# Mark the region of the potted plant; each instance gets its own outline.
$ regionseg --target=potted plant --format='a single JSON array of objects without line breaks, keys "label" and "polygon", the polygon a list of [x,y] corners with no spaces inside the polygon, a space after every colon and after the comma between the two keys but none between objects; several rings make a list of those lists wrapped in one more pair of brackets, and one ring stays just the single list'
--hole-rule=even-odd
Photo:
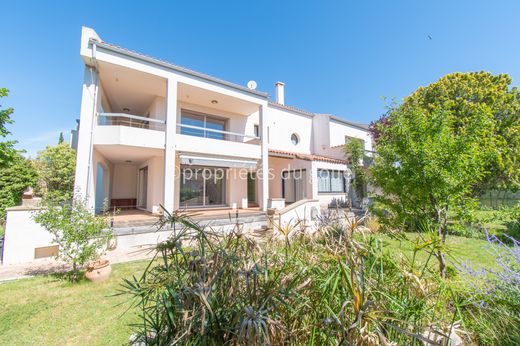
[{"label": "potted plant", "polygon": [[97,216],[91,212],[84,201],[76,198],[69,204],[62,204],[46,203],[42,209],[34,215],[34,219],[53,235],[54,241],[59,247],[57,255],[57,259],[70,263],[72,267],[70,278],[73,281],[78,281],[81,269],[86,268],[85,277],[92,281],[100,281],[109,277],[111,270],[109,260],[99,260],[107,248],[108,243],[113,236],[112,231],[109,226],[109,218],[105,215]]}]

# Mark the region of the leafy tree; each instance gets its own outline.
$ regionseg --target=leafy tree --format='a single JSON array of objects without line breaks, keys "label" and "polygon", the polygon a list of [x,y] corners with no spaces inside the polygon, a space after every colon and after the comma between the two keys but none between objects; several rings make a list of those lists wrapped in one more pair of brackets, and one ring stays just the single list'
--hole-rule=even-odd
[{"label": "leafy tree", "polygon": [[[12,146],[16,143],[13,141],[4,141],[0,143],[0,167],[6,165],[6,163],[13,159],[16,154],[16,150]],[[0,138],[4,138],[11,133],[6,129],[6,124],[10,124],[14,121],[9,117],[13,112],[13,108],[10,107],[5,109],[1,109],[1,103],[0,106]],[[0,88],[0,98],[7,97],[9,92],[7,88]]]},{"label": "leafy tree", "polygon": [[53,235],[55,243],[59,245],[59,250],[57,255],[57,259],[64,260],[72,265],[72,275],[70,279],[77,280],[80,268],[89,262],[98,260],[112,236],[107,217],[94,215],[87,207],[85,202],[77,199],[70,204],[64,204],[60,205],[52,202],[45,203],[45,207],[34,216],[34,220],[39,223],[48,231]]},{"label": "leafy tree", "polygon": [[[471,115],[471,119],[463,127],[459,126],[459,120],[452,112],[441,109],[434,109],[427,111],[420,107],[414,108],[407,105],[391,108],[383,125],[376,126],[379,133],[376,143],[376,156],[370,171],[375,184],[384,192],[375,198],[386,210],[385,214],[380,215],[387,226],[411,230],[434,229],[444,244],[447,230],[448,212],[452,210],[463,211],[471,209],[476,203],[473,194],[473,189],[489,175],[488,162],[495,156],[494,124],[493,117],[488,107],[477,107]],[[447,271],[443,251],[439,249],[435,255],[439,262],[440,273],[443,277]]]},{"label": "leafy tree", "polygon": [[350,138],[345,145],[344,149],[345,153],[349,158],[351,163],[351,167],[354,174],[354,184],[357,197],[361,200],[365,195],[365,189],[367,181],[366,170],[363,164],[363,161],[365,157],[364,152],[364,144],[362,140],[354,138]]},{"label": "leafy tree", "polygon": [[463,135],[467,128],[473,126],[471,123],[475,117],[482,113],[487,114],[492,123],[490,130],[482,134],[481,140],[488,149],[493,149],[492,155],[488,156],[485,169],[489,172],[481,183],[473,187],[476,195],[480,194],[489,189],[503,189],[516,190],[520,188],[520,90],[516,87],[511,87],[512,79],[506,74],[493,75],[488,72],[477,72],[473,73],[455,73],[444,76],[436,82],[425,87],[421,87],[411,95],[405,99],[402,109],[419,110],[427,114],[438,111],[443,111],[450,114],[453,129],[456,134]]},{"label": "leafy tree", "polygon": [[[494,76],[486,72],[464,74],[458,73],[451,74],[428,86],[420,88],[404,100],[403,105],[390,107],[389,112],[371,127],[377,154],[370,172],[375,185],[380,187],[382,192],[376,199],[386,212],[380,215],[388,226],[415,230],[434,228],[444,244],[447,230],[448,212],[453,211],[460,217],[467,216],[477,204],[476,197],[485,190],[491,188],[517,189],[519,185],[520,129],[520,94],[517,88],[510,88],[511,80],[507,75]],[[438,260],[441,274],[445,275],[446,265],[440,246],[436,256]]]},{"label": "leafy tree", "polygon": [[63,142],[55,146],[47,146],[47,148],[39,152],[36,161],[38,171],[41,181],[37,191],[48,199],[55,201],[66,201],[72,199],[73,195],[76,152],[66,143]]},{"label": "leafy tree", "polygon": [[58,143],[59,144],[63,143],[64,141],[64,139],[63,132],[60,132]]},{"label": "leafy tree", "polygon": [[24,158],[20,153],[15,151],[11,158],[7,163],[0,167],[0,221],[4,220],[5,216],[5,209],[19,204],[21,199],[22,194],[25,188],[35,185],[37,180],[37,174],[32,162]]}]

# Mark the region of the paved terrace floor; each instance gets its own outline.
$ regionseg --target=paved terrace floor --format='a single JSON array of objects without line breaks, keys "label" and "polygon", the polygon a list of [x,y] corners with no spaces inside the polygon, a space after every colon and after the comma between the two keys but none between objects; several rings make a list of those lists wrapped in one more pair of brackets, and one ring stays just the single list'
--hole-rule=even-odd
[{"label": "paved terrace floor", "polygon": [[[0,284],[5,281],[41,275],[63,272],[70,270],[71,266],[51,258],[44,258],[35,260],[29,263],[17,264],[2,266],[0,264]],[[108,251],[103,257],[111,262],[111,264],[145,259],[153,257],[154,253],[153,249],[148,245],[138,246],[131,249],[116,249],[112,251]]]},{"label": "paved terrace floor", "polygon": [[[183,211],[196,220],[212,220],[225,219],[249,216],[265,214],[257,207],[250,207],[252,208],[238,209],[225,208],[205,209],[204,210],[198,209],[187,209]],[[143,210],[133,209],[128,210],[121,210],[113,216],[111,218],[113,222],[113,227],[116,228],[151,225],[155,223],[159,220],[160,216]]]}]

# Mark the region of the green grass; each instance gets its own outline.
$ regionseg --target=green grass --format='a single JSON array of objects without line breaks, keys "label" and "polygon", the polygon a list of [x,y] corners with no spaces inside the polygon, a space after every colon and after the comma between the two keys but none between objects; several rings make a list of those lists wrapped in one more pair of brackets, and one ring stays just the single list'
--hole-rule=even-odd
[{"label": "green grass", "polygon": [[[130,324],[136,321],[137,317],[131,312],[124,314],[129,305],[125,296],[112,296],[120,287],[121,279],[141,274],[148,262],[144,260],[122,264],[113,265],[113,271],[109,280],[95,284],[85,281],[74,285],[51,276],[42,276],[9,282],[0,285],[0,345],[61,345],[65,344],[120,345],[128,341],[131,330]],[[484,249],[486,242],[482,240],[452,236],[448,236],[448,244],[452,251],[452,255],[460,260],[471,261],[474,265],[489,266],[493,261],[491,257]],[[411,257],[412,249],[410,242],[402,242],[380,235],[386,250],[397,256],[401,253]],[[422,251],[419,255],[419,260],[425,260],[428,255]],[[417,234],[407,234],[411,239],[415,238]],[[432,259],[431,264],[436,266],[436,260]]]},{"label": "green grass", "polygon": [[[71,284],[51,276],[42,276],[14,281],[0,284],[0,345],[120,345],[128,341],[131,329],[128,325],[136,321],[136,316],[131,313],[123,314],[129,306],[126,296],[112,296],[119,288],[122,278],[141,274],[148,262],[144,260],[122,264],[115,264],[110,278],[106,281],[94,284],[84,280],[78,284]],[[124,301],[125,304],[117,306]]]},{"label": "green grass", "polygon": [[[492,255],[486,251],[487,243],[485,240],[472,238],[468,238],[451,235],[447,235],[446,242],[448,253],[447,260],[450,265],[455,265],[461,262],[468,262],[474,267],[493,268],[495,267]],[[389,253],[397,255],[402,254],[411,259],[413,252],[413,242],[396,240],[385,235],[377,235],[383,242],[383,246]],[[417,253],[417,260],[424,263],[428,258],[428,253],[423,250]],[[413,241],[418,237],[418,233],[407,233],[407,238]],[[430,258],[430,265],[436,265],[437,263],[435,258]]]}]

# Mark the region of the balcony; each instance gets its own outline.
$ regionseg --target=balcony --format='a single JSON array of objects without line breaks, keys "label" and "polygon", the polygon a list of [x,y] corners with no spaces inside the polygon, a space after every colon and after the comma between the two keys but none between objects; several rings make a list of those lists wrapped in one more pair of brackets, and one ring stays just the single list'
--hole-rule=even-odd
[{"label": "balcony", "polygon": [[122,113],[98,113],[98,125],[103,126],[124,126],[137,128],[154,130],[159,131],[165,131],[165,121],[163,120],[128,114]]},{"label": "balcony", "polygon": [[176,150],[189,152],[218,155],[233,156],[258,159],[261,158],[260,137],[235,132],[213,129],[211,128],[179,123],[177,126],[177,131]]},{"label": "balcony", "polygon": [[165,141],[165,121],[163,120],[122,113],[99,113],[97,117],[97,124],[94,135],[94,144],[99,145],[120,145],[159,149],[164,149]]}]

